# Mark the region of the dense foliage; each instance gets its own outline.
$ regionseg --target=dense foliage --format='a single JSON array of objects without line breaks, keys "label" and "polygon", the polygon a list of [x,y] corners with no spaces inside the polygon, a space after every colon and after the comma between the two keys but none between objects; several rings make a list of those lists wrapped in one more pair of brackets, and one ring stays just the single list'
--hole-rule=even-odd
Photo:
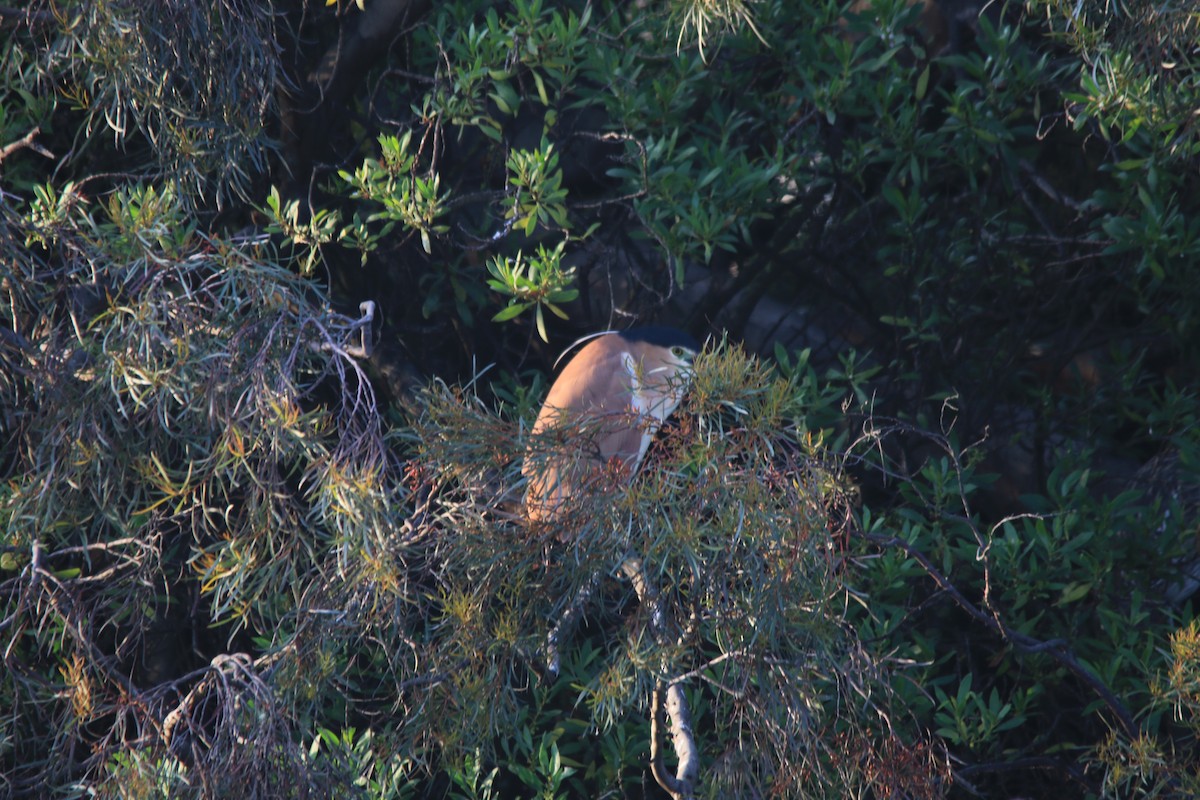
[{"label": "dense foliage", "polygon": [[[343,0],[36,0],[0,12],[0,300],[0,795],[491,797],[675,796],[1184,797],[1200,794],[1200,626],[1195,622],[1200,310],[1200,17],[1189,2],[805,0],[619,2]],[[586,501],[556,534],[532,527],[520,515],[521,461],[544,444],[527,434],[555,355],[578,334],[652,318],[715,336],[697,365],[696,386],[632,483]],[[699,767],[694,788],[662,779],[689,750],[674,721],[687,706]]]}]

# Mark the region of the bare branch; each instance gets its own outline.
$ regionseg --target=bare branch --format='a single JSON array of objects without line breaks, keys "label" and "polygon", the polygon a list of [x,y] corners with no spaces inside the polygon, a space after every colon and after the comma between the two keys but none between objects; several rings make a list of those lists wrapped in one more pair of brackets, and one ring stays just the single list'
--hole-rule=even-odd
[{"label": "bare branch", "polygon": [[[12,154],[22,149],[30,149],[42,156],[51,159],[55,158],[54,154],[34,141],[35,137],[40,133],[40,127],[35,127],[19,140],[8,144],[0,148],[0,163],[2,163]],[[0,16],[3,16],[3,9],[0,9]]]},{"label": "bare branch", "polygon": [[[694,787],[699,774],[699,757],[691,724],[690,710],[682,690],[682,682],[677,680],[667,684],[657,682],[653,691],[651,707],[651,766],[656,782],[676,800],[687,800],[693,796]],[[661,647],[669,642],[669,623],[657,588],[647,575],[640,557],[631,555],[620,565],[620,571],[631,581],[641,603],[649,609],[651,617],[651,631]],[[665,767],[659,742],[664,715],[669,720],[672,743],[678,762],[675,774],[671,775]]]},{"label": "bare branch", "polygon": [[[699,774],[699,756],[691,726],[690,712],[680,683],[673,683],[665,687],[661,683],[655,686],[652,697],[651,738],[651,766],[656,782],[676,800],[688,800],[693,797],[695,784]],[[671,775],[664,765],[659,741],[664,717],[669,721],[673,747],[679,761],[675,774]],[[667,699],[663,703],[664,692]]]},{"label": "bare branch", "polygon": [[372,334],[371,324],[374,320],[376,306],[374,301],[367,300],[359,304],[361,316],[358,320],[347,320],[344,329],[344,334],[347,338],[356,331],[359,336],[358,342],[354,344],[337,343],[328,335],[324,341],[311,344],[314,350],[334,353],[348,357],[363,359],[370,358],[374,350],[374,338]]}]

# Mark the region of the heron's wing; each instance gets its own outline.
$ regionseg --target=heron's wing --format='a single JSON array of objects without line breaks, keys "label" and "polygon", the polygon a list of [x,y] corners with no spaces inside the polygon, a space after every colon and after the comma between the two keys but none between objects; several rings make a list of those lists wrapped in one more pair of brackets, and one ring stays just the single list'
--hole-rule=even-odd
[{"label": "heron's wing", "polygon": [[587,420],[576,429],[579,435],[558,447],[541,447],[528,451],[521,471],[528,478],[526,496],[527,511],[531,519],[550,519],[560,505],[593,482],[611,459],[618,459],[632,471],[643,451],[643,439],[652,435],[651,418],[630,411]]},{"label": "heron's wing", "polygon": [[[588,481],[588,476],[615,456],[630,464],[637,456],[641,447],[642,427],[637,416],[632,413],[630,380],[623,359],[624,349],[618,337],[603,337],[587,344],[564,369],[552,386],[532,430],[533,437],[546,437],[540,445],[533,445],[521,470],[528,479],[526,502],[529,515],[534,520],[550,518],[562,503]],[[557,428],[563,428],[565,441],[558,445],[546,442]]]},{"label": "heron's wing", "polygon": [[623,411],[628,406],[631,388],[623,359],[624,352],[618,337],[608,337],[589,342],[563,370],[553,384],[533,428],[535,434],[547,428],[579,421],[579,412],[585,412],[588,417]]}]

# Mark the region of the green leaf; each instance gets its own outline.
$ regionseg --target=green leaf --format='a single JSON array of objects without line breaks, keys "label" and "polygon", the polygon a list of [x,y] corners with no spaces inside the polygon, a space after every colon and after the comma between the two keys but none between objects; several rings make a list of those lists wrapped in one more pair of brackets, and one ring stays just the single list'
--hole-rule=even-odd
[{"label": "green leaf", "polygon": [[543,80],[540,74],[536,70],[532,72],[539,98],[544,106],[549,106],[550,102],[547,93]]},{"label": "green leaf", "polygon": [[698,188],[703,188],[713,182],[723,171],[723,166],[716,166],[705,175],[701,179],[697,185]]},{"label": "green leaf", "polygon": [[927,92],[929,82],[931,73],[931,64],[927,64],[918,78],[915,92],[915,96],[918,101],[923,100]]},{"label": "green leaf", "polygon": [[1088,595],[1092,588],[1092,582],[1076,582],[1069,585],[1063,589],[1061,597],[1059,601],[1059,605],[1066,605],[1080,600]]},{"label": "green leaf", "polygon": [[492,99],[502,113],[509,115],[513,115],[513,109],[501,95],[497,92],[489,93],[488,97]]},{"label": "green leaf", "polygon": [[564,303],[573,301],[578,298],[580,293],[578,289],[570,288],[572,289],[563,289],[552,292],[547,298],[550,302],[557,303]]},{"label": "green leaf", "polygon": [[518,303],[506,307],[492,317],[492,322],[502,322],[510,320],[518,316],[530,307],[532,303]]},{"label": "green leaf", "polygon": [[439,294],[431,291],[427,295],[422,305],[422,316],[427,319],[430,318],[440,305]]},{"label": "green leaf", "polygon": [[907,200],[901,191],[894,184],[888,184],[881,189],[881,193],[886,201],[891,205],[903,216],[907,216]]}]

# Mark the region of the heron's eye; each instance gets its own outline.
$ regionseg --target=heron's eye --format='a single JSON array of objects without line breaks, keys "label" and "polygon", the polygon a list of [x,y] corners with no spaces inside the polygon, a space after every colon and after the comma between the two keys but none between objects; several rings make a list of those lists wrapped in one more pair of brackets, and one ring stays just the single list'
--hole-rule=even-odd
[{"label": "heron's eye", "polygon": [[677,358],[684,358],[686,351],[683,347],[679,346],[675,346],[671,348],[671,353]]}]

